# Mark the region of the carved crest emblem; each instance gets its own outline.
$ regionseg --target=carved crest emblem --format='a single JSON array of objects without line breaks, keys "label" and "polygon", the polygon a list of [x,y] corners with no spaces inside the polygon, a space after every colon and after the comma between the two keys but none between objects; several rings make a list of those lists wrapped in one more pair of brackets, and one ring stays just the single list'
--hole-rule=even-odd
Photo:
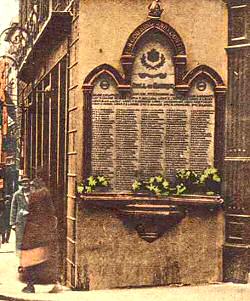
[{"label": "carved crest emblem", "polygon": [[163,66],[164,66],[166,60],[164,54],[160,53],[155,49],[154,48],[152,49],[146,53],[143,54],[141,58],[141,62],[143,66],[150,70],[157,70]]},{"label": "carved crest emblem", "polygon": [[164,9],[161,8],[161,1],[159,0],[154,0],[148,7],[148,17],[152,19],[160,19],[162,13]]}]

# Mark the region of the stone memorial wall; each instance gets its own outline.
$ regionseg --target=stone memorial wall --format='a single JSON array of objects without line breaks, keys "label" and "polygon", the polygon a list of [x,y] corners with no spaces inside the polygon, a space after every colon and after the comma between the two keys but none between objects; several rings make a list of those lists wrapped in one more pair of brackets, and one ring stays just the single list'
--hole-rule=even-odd
[{"label": "stone memorial wall", "polygon": [[132,92],[129,98],[120,97],[114,79],[107,74],[103,75],[96,80],[92,96],[91,105],[91,175],[103,175],[110,179],[113,191],[120,192],[130,191],[133,181],[138,178],[143,179],[160,174],[170,178],[181,168],[189,168],[198,172],[214,163],[215,102],[214,92],[210,82],[203,78],[198,78],[193,82],[189,92],[184,96],[177,96],[175,92],[175,76],[171,50],[165,42],[161,40],[160,36],[154,36],[154,41],[145,41],[138,50],[134,64],[132,78]]}]

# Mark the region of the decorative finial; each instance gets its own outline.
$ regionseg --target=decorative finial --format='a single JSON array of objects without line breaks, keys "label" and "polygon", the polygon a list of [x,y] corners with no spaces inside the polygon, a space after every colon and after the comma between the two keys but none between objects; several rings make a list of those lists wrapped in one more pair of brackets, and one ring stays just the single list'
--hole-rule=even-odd
[{"label": "decorative finial", "polygon": [[155,0],[148,6],[149,14],[148,12],[148,17],[152,19],[160,19],[161,17],[161,15],[164,10],[164,9],[161,8],[161,1],[159,0]]}]

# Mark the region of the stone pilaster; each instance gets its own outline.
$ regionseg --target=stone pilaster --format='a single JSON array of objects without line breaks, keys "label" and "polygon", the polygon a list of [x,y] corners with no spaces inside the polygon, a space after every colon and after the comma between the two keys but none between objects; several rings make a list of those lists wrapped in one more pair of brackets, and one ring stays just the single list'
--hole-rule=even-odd
[{"label": "stone pilaster", "polygon": [[231,202],[226,213],[226,241],[224,251],[224,281],[247,282],[247,278],[250,268],[249,264],[250,236],[250,132],[250,106],[248,98],[250,94],[250,8],[249,1],[245,0],[228,0],[229,20],[229,45],[227,49],[228,55],[229,75],[228,96],[226,108],[227,113],[225,161],[224,163],[225,171],[224,175],[225,181],[225,195]]}]

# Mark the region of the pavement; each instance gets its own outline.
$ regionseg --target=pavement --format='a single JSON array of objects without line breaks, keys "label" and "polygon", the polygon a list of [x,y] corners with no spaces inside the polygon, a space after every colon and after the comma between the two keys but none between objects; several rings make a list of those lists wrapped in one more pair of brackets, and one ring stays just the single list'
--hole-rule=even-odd
[{"label": "pavement", "polygon": [[72,291],[68,288],[64,287],[63,293],[55,294],[49,294],[48,292],[52,287],[54,285],[36,285],[36,294],[27,294],[20,292],[25,285],[17,280],[17,273],[18,259],[14,251],[14,233],[12,233],[11,242],[8,244],[3,244],[0,249],[0,300],[7,300],[14,301],[18,300],[41,301],[76,301],[80,300],[85,301],[111,301],[112,299],[116,301],[201,301],[250,301],[250,284],[241,284],[225,283],[205,285],[196,286],[170,287],[134,288],[126,289],[101,290],[93,291]]}]

